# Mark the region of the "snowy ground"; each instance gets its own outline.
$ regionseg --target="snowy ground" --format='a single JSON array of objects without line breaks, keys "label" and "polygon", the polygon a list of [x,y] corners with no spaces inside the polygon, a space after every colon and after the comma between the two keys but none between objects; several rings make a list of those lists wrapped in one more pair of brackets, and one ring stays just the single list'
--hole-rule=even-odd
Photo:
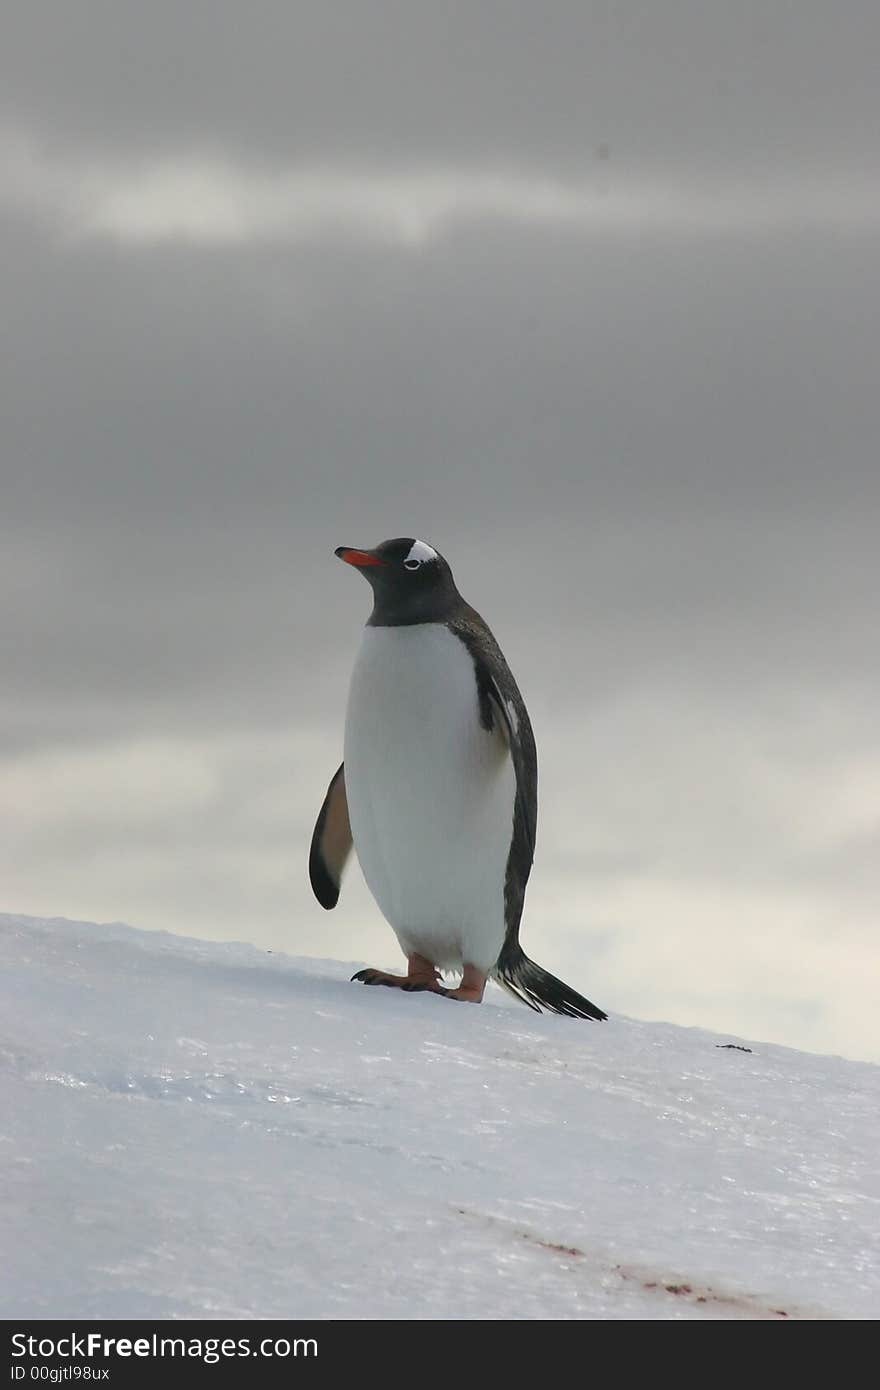
[{"label": "snowy ground", "polygon": [[697,1030],[614,1018],[604,1026],[537,1015],[495,994],[481,1008],[347,983],[352,965],[304,960],[124,928],[0,916],[0,1163],[0,1317],[660,1318],[876,1317],[880,1307],[880,1067],[752,1043],[750,1053],[718,1046],[735,1040]]}]

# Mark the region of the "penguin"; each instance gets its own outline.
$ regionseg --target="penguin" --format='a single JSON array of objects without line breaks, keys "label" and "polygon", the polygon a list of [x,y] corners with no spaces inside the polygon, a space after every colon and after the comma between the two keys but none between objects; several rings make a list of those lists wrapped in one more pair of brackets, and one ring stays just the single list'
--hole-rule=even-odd
[{"label": "penguin", "polygon": [[[344,760],[332,778],[314,828],[309,857],[310,882],[318,902],[328,911],[337,905],[343,869],[354,846],[368,888],[397,937],[408,964],[405,976],[365,968],[351,978],[366,984],[434,992],[454,1000],[480,1003],[489,977],[533,1009],[599,1021],[607,1014],[526,956],[519,942],[519,928],[534,852],[537,816],[537,755],[531,723],[517,684],[487,623],[460,595],[447,560],[425,541],[410,537],[387,540],[373,549],[337,548],[334,555],[361,572],[372,588],[373,602],[352,674],[345,721]],[[458,988],[445,987],[440,972],[462,972]]]}]

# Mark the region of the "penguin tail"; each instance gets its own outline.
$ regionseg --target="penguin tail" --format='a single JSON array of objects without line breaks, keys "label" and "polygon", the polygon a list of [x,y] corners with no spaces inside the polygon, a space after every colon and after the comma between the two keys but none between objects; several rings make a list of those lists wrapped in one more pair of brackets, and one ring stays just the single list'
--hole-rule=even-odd
[{"label": "penguin tail", "polygon": [[545,1010],[556,1014],[599,1021],[607,1020],[607,1014],[556,977],[529,959],[518,944],[511,947],[505,947],[492,974],[496,982],[517,998],[538,1012]]}]

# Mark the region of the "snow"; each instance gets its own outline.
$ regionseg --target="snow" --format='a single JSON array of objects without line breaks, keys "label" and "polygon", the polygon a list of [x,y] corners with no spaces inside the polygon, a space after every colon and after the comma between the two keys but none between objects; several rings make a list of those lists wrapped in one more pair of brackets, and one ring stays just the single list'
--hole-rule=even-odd
[{"label": "snow", "polygon": [[0,1191],[0,1314],[8,1318],[664,1318],[875,1317],[880,1311],[880,1067],[754,1043],[746,1053],[708,1032],[614,1017],[602,1026],[535,1014],[494,992],[481,1007],[348,983],[360,963],[321,962],[114,926],[0,915],[0,1152],[5,1176]]}]

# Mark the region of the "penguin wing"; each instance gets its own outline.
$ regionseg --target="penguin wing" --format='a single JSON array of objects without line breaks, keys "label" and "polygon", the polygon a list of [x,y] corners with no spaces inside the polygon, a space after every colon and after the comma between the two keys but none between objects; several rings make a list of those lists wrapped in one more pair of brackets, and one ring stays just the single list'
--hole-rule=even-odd
[{"label": "penguin wing", "polygon": [[312,889],[321,906],[328,910],[334,908],[338,900],[342,873],[352,848],[352,840],[347,801],[343,763],[332,778],[315,825],[310,847],[309,873]]},{"label": "penguin wing", "polygon": [[507,746],[516,774],[516,790],[511,858],[508,867],[508,879],[512,871],[521,882],[521,896],[523,896],[534,856],[537,819],[537,759],[534,738],[527,712],[509,671],[504,670],[508,680],[501,681],[491,668],[491,663],[475,658],[481,722],[487,730],[498,728]]},{"label": "penguin wing", "polygon": [[534,856],[537,816],[537,756],[533,732],[525,704],[500,648],[480,615],[468,607],[449,625],[469,651],[475,667],[479,722],[489,733],[499,730],[506,744],[515,769],[516,785],[512,833],[504,885],[505,940],[492,976],[502,987],[533,1009],[582,1019],[606,1020],[607,1014],[526,956],[519,943],[519,930],[526,888]]},{"label": "penguin wing", "polygon": [[505,889],[505,902],[508,935],[516,940],[526,887],[534,856],[537,821],[537,757],[534,737],[527,710],[514,678],[498,645],[484,620],[473,609],[467,609],[464,615],[449,626],[469,650],[475,669],[480,724],[489,732],[499,730],[507,746],[515,770],[516,786],[512,836]]}]

